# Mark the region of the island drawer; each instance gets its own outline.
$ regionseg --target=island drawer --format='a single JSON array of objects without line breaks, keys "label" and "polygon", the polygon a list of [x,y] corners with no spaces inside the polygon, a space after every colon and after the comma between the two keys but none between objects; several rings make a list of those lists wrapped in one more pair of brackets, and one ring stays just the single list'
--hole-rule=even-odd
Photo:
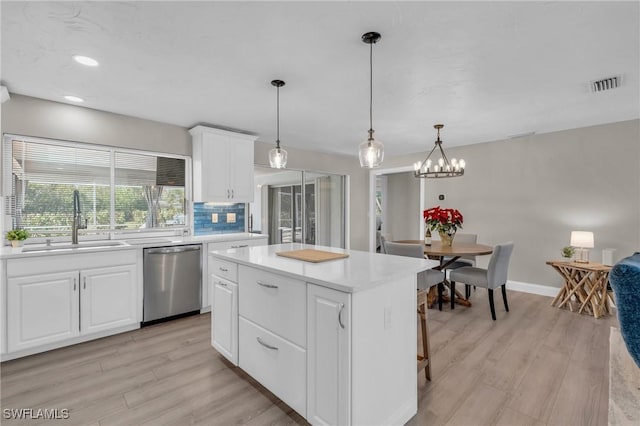
[{"label": "island drawer", "polygon": [[292,408],[306,418],[306,351],[292,344],[246,319],[239,317],[239,367],[248,373]]},{"label": "island drawer", "polygon": [[281,275],[241,265],[239,269],[239,314],[261,326],[301,347],[306,348],[306,283]]},{"label": "island drawer", "polygon": [[226,279],[235,283],[239,282],[238,281],[238,267],[236,263],[231,262],[227,261],[211,256],[210,255],[208,267],[210,273]]}]

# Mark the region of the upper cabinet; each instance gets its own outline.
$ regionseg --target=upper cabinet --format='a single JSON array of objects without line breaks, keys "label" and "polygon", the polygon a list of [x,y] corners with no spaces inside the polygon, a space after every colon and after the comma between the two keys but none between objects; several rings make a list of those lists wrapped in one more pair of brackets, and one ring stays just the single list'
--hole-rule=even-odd
[{"label": "upper cabinet", "polygon": [[240,203],[253,202],[253,194],[254,142],[258,137],[204,126],[196,126],[190,130],[193,143],[193,201],[198,202],[229,202]]}]

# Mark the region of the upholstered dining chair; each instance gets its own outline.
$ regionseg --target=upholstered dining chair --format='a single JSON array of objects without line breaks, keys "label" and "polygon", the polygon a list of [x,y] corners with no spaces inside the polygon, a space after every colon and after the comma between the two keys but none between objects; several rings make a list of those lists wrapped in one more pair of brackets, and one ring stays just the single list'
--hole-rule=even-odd
[{"label": "upholstered dining chair", "polygon": [[[475,266],[476,255],[462,255],[455,261],[450,264],[446,269],[448,271],[456,269],[467,266]],[[463,244],[477,244],[477,234],[455,233],[454,243]],[[468,299],[470,296],[470,290],[471,286],[467,284],[465,287],[465,297]],[[444,264],[452,258],[449,256],[445,256],[443,262]]]},{"label": "upholstered dining chair", "polygon": [[[444,272],[431,269],[419,272],[417,285],[418,295],[418,314],[420,318],[421,332],[423,351],[423,357],[418,359],[418,372],[423,369],[425,370],[425,376],[427,380],[431,380],[431,362],[428,333],[428,328],[426,323],[427,311],[427,293],[431,287],[440,284],[444,279]],[[384,249],[386,254],[420,258],[424,258],[424,249],[422,244],[415,244],[397,243],[386,241]],[[439,262],[433,261],[433,267],[437,266]]]},{"label": "upholstered dining chair", "polygon": [[454,291],[456,281],[471,285],[487,288],[492,319],[496,320],[493,294],[493,290],[501,287],[505,310],[509,312],[506,290],[506,284],[508,273],[508,268],[510,259],[514,246],[513,242],[496,245],[494,249],[487,269],[468,266],[459,268],[451,271],[449,275],[452,291]]}]

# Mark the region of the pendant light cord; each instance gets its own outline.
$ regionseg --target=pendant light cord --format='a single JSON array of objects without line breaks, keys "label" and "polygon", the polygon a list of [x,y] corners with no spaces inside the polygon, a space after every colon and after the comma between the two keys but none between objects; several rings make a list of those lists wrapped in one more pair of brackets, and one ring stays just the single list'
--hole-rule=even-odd
[{"label": "pendant light cord", "polygon": [[373,93],[373,89],[372,82],[373,74],[372,55],[373,43],[371,43],[370,46],[370,131],[372,131],[372,111]]},{"label": "pendant light cord", "polygon": [[275,148],[280,149],[279,130],[279,91],[280,87],[278,85],[277,90],[277,141],[276,139],[277,147]]}]

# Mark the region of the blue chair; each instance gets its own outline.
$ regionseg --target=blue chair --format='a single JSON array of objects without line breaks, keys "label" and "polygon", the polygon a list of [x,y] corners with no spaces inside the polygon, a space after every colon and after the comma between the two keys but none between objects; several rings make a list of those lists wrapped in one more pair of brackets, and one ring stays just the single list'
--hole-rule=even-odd
[{"label": "blue chair", "polygon": [[624,258],[613,267],[609,275],[609,281],[614,292],[621,333],[630,354],[637,366],[640,368],[640,252],[637,252],[631,256]]}]

